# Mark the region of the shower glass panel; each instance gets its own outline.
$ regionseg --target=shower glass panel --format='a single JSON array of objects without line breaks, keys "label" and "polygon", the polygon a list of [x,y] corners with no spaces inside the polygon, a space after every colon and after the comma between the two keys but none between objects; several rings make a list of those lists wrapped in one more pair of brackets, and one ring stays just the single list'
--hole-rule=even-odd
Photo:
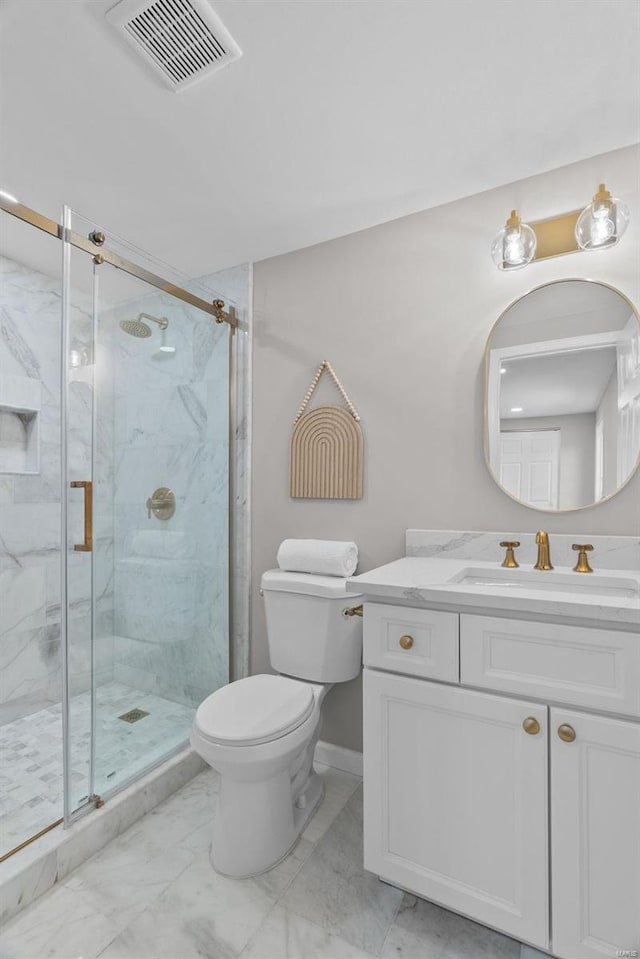
[{"label": "shower glass panel", "polygon": [[60,557],[60,425],[61,253],[59,241],[3,212],[0,216],[0,859],[28,839],[60,820],[63,814]]},{"label": "shower glass panel", "polygon": [[[81,484],[91,483],[93,475],[93,425],[96,408],[96,383],[98,375],[94,362],[94,333],[95,329],[93,263],[87,254],[65,243],[63,250],[62,416],[61,446],[63,477],[62,524],[67,536],[63,546],[62,606],[65,618],[66,642],[63,646],[63,706],[66,730],[65,741],[65,818],[87,803],[93,794],[93,663],[92,628],[94,600],[91,552],[84,550],[85,488]],[[85,224],[75,217],[72,229],[85,232]],[[92,488],[88,486],[86,492],[88,498]]]},{"label": "shower glass panel", "polygon": [[[230,329],[207,313],[106,262],[95,264],[92,256],[67,244],[65,325],[67,550],[66,555],[68,660],[68,814],[72,816],[87,803],[121,788],[186,744],[195,708],[207,695],[229,681],[228,573],[229,443],[229,373]],[[216,294],[193,284],[109,235],[108,248],[212,302]],[[96,225],[68,211],[65,224],[75,233],[87,237]]]}]

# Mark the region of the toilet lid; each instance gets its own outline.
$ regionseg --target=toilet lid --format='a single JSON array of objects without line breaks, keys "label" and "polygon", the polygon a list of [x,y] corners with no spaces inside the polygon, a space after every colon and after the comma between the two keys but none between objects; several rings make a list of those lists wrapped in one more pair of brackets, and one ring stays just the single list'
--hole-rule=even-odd
[{"label": "toilet lid", "polygon": [[226,745],[255,745],[272,741],[295,729],[305,721],[313,710],[314,702],[312,687],[296,680],[277,675],[261,674],[236,681],[218,690],[204,700],[197,710],[195,721],[201,733],[210,740]]},{"label": "toilet lid", "polygon": [[347,594],[346,589],[347,579],[341,577],[285,571],[280,569],[272,569],[264,572],[261,578],[261,589],[267,591],[271,590],[298,593],[319,596],[326,598],[351,598],[351,594]]}]

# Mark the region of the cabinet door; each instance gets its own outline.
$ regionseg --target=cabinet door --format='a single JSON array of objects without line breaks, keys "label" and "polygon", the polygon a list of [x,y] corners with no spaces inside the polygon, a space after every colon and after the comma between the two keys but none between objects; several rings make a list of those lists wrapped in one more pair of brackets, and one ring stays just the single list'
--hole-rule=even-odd
[{"label": "cabinet door", "polygon": [[[386,880],[542,948],[548,947],[547,780],[547,709],[543,706],[365,669],[364,682],[364,720],[365,867]],[[533,716],[541,726],[537,735],[524,732],[523,720]]]},{"label": "cabinet door", "polygon": [[[561,709],[552,709],[550,721],[551,754],[552,918],[554,953],[566,959],[598,959],[640,952],[640,724],[581,714]],[[570,727],[576,733],[573,742],[564,742],[557,733],[561,726]]]}]

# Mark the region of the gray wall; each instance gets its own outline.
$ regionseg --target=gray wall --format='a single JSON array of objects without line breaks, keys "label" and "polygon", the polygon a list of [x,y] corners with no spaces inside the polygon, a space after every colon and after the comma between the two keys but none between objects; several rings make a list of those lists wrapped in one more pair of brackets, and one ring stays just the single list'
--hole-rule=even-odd
[{"label": "gray wall", "polygon": [[[639,251],[640,243],[639,148],[634,146],[323,244],[258,263],[254,271],[253,621],[251,671],[269,670],[263,609],[258,593],[261,572],[274,565],[278,542],[289,536],[352,539],[359,543],[361,572],[403,555],[406,527],[533,531],[543,526],[551,532],[640,534],[640,477],[636,476],[615,499],[583,512],[556,516],[538,513],[511,500],[492,481],[484,463],[482,433],[483,416],[482,357],[490,327],[508,304],[531,288],[553,279],[585,276],[617,286],[635,302],[640,301]],[[361,415],[365,442],[365,493],[361,501],[292,501],[288,494],[288,447],[292,421],[321,359],[329,358]],[[491,238],[515,206],[525,218],[540,219],[584,205],[602,180],[631,206],[631,223],[621,246],[601,254],[576,254],[533,264],[525,270],[505,274],[495,270],[490,257]],[[360,680],[333,689],[326,701],[323,739],[354,749],[361,749],[361,707]],[[336,403],[339,397],[327,389],[323,395]]]}]

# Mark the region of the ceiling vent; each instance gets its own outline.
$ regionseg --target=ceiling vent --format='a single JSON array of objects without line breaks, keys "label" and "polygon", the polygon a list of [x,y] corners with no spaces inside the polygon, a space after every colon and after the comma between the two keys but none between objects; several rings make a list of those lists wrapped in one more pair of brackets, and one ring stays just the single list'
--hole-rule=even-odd
[{"label": "ceiling vent", "polygon": [[144,58],[174,91],[182,90],[204,79],[241,56],[240,49],[206,0],[123,0],[106,13],[106,18]]}]

